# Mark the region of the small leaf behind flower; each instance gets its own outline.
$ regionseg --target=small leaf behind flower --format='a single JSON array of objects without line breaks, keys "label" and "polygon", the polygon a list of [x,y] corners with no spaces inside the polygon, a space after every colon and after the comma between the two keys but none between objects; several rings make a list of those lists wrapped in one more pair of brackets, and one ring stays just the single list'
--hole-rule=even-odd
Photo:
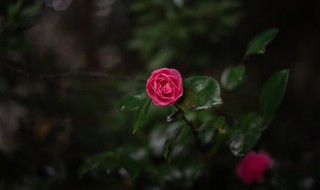
[{"label": "small leaf behind flower", "polygon": [[214,106],[222,104],[222,100],[220,96],[220,87],[218,83],[214,78],[206,76],[195,76],[183,80],[184,95],[178,103],[179,107],[184,108],[182,109],[197,110],[201,110],[208,109]]},{"label": "small leaf behind flower", "polygon": [[126,97],[120,102],[119,111],[130,111],[137,110],[148,98],[146,91],[142,92],[135,93]]},{"label": "small leaf behind flower", "polygon": [[136,116],[133,132],[134,135],[141,127],[143,123],[150,108],[151,103],[151,99],[149,98],[145,100],[143,104],[139,107],[138,112]]},{"label": "small leaf behind flower", "polygon": [[244,65],[243,64],[239,64],[241,65],[230,66],[226,68],[223,72],[221,76],[221,86],[225,89],[229,91],[232,91],[237,89],[245,82],[246,76],[246,69]]},{"label": "small leaf behind flower", "polygon": [[247,55],[256,54],[264,54],[266,49],[266,46],[275,38],[279,31],[278,29],[274,28],[272,29],[271,29],[264,31],[253,38],[249,43],[246,53]]}]

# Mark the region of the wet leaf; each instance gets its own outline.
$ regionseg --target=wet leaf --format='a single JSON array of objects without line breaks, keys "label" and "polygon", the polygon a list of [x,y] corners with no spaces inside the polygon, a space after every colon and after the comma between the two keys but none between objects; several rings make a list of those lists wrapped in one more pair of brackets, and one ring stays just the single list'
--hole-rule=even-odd
[{"label": "wet leaf", "polygon": [[212,108],[213,106],[220,105],[222,104],[222,100],[220,96],[220,87],[218,83],[214,78],[206,76],[195,76],[183,80],[184,95],[178,103],[179,107],[190,110],[200,110]]},{"label": "wet leaf", "polygon": [[230,149],[234,155],[239,156],[243,155],[245,153],[249,150],[257,143],[260,138],[261,132],[261,128],[263,124],[263,120],[262,116],[255,112],[251,112],[244,115],[239,118],[234,125],[234,127],[233,131],[231,135],[230,142],[229,147],[230,145]]}]

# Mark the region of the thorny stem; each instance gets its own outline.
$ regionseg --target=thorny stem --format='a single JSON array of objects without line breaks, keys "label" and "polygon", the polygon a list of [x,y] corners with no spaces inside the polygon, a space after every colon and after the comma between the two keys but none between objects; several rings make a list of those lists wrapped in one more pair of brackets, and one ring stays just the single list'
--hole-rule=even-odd
[{"label": "thorny stem", "polygon": [[186,118],[185,113],[176,103],[175,106],[179,111],[180,112],[182,113],[182,117],[185,123],[191,128],[194,140],[195,140],[196,145],[201,153],[201,154],[204,159],[204,160],[208,160],[208,157],[205,150],[204,149],[200,140],[198,136],[198,130],[195,125],[194,125],[192,121],[190,121]]}]

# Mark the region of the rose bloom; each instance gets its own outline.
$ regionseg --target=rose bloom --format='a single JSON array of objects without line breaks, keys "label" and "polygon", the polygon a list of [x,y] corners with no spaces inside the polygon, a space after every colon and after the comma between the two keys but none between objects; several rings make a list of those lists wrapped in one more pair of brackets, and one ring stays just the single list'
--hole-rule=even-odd
[{"label": "rose bloom", "polygon": [[147,81],[146,88],[146,90],[149,96],[152,100],[153,104],[160,106],[162,106],[173,105],[183,94],[183,89],[182,78],[180,74],[176,69],[162,68],[157,70],[153,71],[150,77]]},{"label": "rose bloom", "polygon": [[261,150],[259,153],[257,153],[253,151],[248,152],[243,158],[237,165],[235,169],[235,171],[238,177],[246,184],[250,184],[255,181],[257,182],[261,182],[264,172],[271,166],[273,162],[269,155]]}]

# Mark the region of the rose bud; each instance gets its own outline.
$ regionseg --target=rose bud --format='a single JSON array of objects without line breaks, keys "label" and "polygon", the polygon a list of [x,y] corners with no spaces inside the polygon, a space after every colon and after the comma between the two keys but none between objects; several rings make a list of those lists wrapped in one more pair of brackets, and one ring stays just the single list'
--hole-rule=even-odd
[{"label": "rose bud", "polygon": [[259,153],[257,153],[253,151],[248,152],[237,165],[235,169],[235,171],[238,177],[246,184],[250,184],[254,182],[254,181],[259,182],[261,183],[264,172],[271,166],[273,162],[269,155],[261,150]]}]

